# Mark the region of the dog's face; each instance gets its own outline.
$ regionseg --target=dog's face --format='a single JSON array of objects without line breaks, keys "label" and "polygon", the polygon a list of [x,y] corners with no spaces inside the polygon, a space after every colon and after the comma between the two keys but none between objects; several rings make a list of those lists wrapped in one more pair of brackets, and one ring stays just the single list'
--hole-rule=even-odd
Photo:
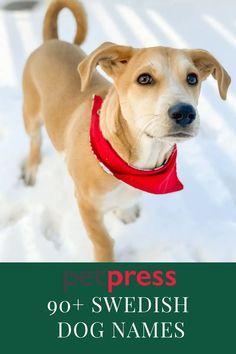
[{"label": "dog's face", "polygon": [[197,111],[197,106],[202,78],[200,73],[191,61],[183,51],[167,48],[159,47],[157,48],[143,49],[135,53],[127,65],[126,70],[117,79],[115,83],[120,99],[120,104],[123,115],[130,125],[136,128],[137,134],[144,134],[151,138],[156,138],[168,140],[172,142],[180,141],[196,135],[199,127],[199,119]]},{"label": "dog's face", "polygon": [[184,50],[161,47],[138,49],[124,46],[120,46],[110,43],[105,43],[88,57],[79,66],[82,82],[82,90],[86,86],[96,65],[99,64],[106,73],[113,78],[115,87],[119,97],[121,111],[130,128],[138,136],[144,134],[151,139],[158,139],[172,143],[180,142],[196,135],[199,128],[199,119],[197,107],[201,84],[211,73],[217,81],[220,95],[225,100],[228,87],[230,83],[230,77],[221,65],[209,52],[201,50]]}]

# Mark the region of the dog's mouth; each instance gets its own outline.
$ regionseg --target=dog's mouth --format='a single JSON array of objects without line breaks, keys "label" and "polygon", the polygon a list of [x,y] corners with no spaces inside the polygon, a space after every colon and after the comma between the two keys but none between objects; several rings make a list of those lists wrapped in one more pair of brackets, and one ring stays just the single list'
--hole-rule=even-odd
[{"label": "dog's mouth", "polygon": [[186,132],[180,131],[181,132],[176,132],[168,134],[169,135],[164,136],[164,138],[173,138],[186,139],[191,138],[195,136],[195,134],[190,132]]},{"label": "dog's mouth", "polygon": [[149,133],[146,133],[146,135],[150,138],[154,139],[157,138],[163,140],[167,139],[171,139],[173,140],[175,139],[179,141],[180,140],[184,140],[192,138],[197,134],[190,132],[179,131],[177,132],[170,133],[161,137],[158,137],[153,135]]}]

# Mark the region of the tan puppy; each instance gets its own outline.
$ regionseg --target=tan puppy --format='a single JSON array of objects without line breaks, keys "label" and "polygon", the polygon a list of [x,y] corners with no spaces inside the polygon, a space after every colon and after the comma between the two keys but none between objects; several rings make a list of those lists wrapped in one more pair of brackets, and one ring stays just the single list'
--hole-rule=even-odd
[{"label": "tan puppy", "polygon": [[[23,77],[25,127],[31,142],[29,155],[24,168],[24,181],[30,185],[34,184],[37,168],[40,162],[40,127],[44,123],[51,141],[57,150],[65,153],[68,169],[74,181],[76,197],[84,224],[94,247],[96,261],[113,261],[113,243],[103,223],[104,214],[111,209],[125,222],[133,222],[139,213],[136,201],[141,192],[117,179],[103,170],[91,151],[89,140],[89,132],[93,94],[99,95],[104,98],[100,118],[100,126],[103,134],[120,156],[130,165],[140,169],[153,169],[161,166],[170,155],[174,144],[196,135],[199,127],[197,105],[202,81],[212,74],[217,81],[221,98],[225,99],[230,80],[229,76],[223,67],[209,52],[202,50],[184,50],[162,47],[157,47],[140,49],[108,43],[104,43],[88,56],[77,46],[85,40],[87,27],[86,16],[81,4],[74,0],[60,0],[51,2],[44,21],[44,44],[32,53],[26,64]],[[68,7],[74,14],[78,26],[74,45],[57,39],[57,16],[62,7]],[[95,71],[97,64],[114,80],[112,85]]]}]

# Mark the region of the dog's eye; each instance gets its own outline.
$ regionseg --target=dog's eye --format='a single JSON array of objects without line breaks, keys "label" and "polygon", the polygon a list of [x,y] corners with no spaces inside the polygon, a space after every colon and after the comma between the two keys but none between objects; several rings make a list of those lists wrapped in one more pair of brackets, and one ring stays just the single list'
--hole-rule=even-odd
[{"label": "dog's eye", "polygon": [[198,81],[198,78],[196,74],[194,73],[189,73],[187,76],[186,80],[189,85],[197,85]]},{"label": "dog's eye", "polygon": [[142,85],[149,85],[154,83],[154,80],[151,75],[145,73],[143,74],[142,74],[138,77],[137,82]]}]

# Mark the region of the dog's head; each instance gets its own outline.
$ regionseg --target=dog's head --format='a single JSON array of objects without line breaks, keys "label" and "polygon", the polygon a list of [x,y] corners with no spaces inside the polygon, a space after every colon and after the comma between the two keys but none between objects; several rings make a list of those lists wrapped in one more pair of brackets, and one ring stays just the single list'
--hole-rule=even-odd
[{"label": "dog's head", "polygon": [[104,43],[81,62],[78,69],[81,77],[81,89],[85,90],[97,65],[101,66],[102,70],[113,79],[115,88],[118,94],[121,111],[130,128],[135,130],[138,134],[145,134],[151,138],[156,138],[174,143],[184,140],[197,134],[199,127],[199,119],[197,107],[202,81],[206,79],[210,74],[217,80],[219,93],[222,99],[226,99],[227,91],[231,80],[227,72],[214,56],[204,50],[196,50],[176,49],[164,47],[157,47],[140,49],[108,43]]}]

